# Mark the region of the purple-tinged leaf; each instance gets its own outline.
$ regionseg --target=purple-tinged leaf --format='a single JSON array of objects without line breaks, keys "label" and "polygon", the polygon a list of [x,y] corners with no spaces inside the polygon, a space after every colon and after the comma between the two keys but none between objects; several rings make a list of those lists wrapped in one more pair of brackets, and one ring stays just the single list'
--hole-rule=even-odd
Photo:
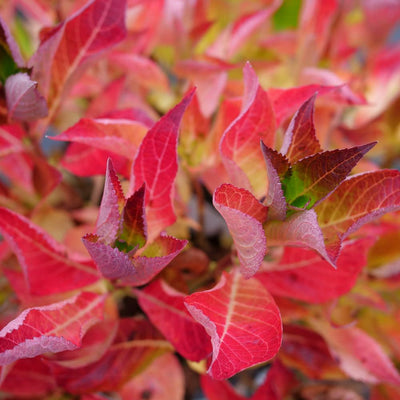
[{"label": "purple-tinged leaf", "polygon": [[332,265],[335,266],[329,256],[325,247],[323,235],[317,221],[317,213],[313,210],[307,210],[294,213],[284,221],[269,221],[265,227],[265,234],[269,245],[273,246],[276,245],[290,245],[310,248],[315,250],[326,260]]},{"label": "purple-tinged leaf", "polygon": [[82,239],[85,246],[92,258],[96,264],[98,269],[103,276],[109,279],[117,279],[134,273],[135,269],[132,259],[130,256],[117,248],[114,248],[102,241],[100,237],[94,234],[87,234]]},{"label": "purple-tinged leaf", "polygon": [[286,131],[281,149],[281,153],[285,155],[292,164],[300,160],[301,159],[319,152],[322,150],[315,134],[314,122],[313,120],[315,97],[316,99],[316,94],[315,94],[303,104],[293,117]]},{"label": "purple-tinged leaf", "polygon": [[37,90],[37,82],[31,80],[27,73],[21,72],[8,77],[5,83],[6,100],[9,120],[28,121],[45,117],[48,113],[47,106],[45,99]]},{"label": "purple-tinged leaf", "polygon": [[167,236],[162,236],[155,239],[151,244],[147,246],[139,256],[132,256],[118,249],[104,243],[100,239],[97,235],[89,234],[83,238],[84,244],[97,266],[102,275],[109,279],[122,279],[122,284],[127,285],[138,286],[146,284],[158,274],[186,245],[187,241],[180,240]]},{"label": "purple-tinged leaf", "polygon": [[139,304],[153,323],[171,343],[175,347],[176,351],[189,360],[199,361],[207,357],[211,352],[211,346],[210,339],[203,327],[189,314],[184,304],[184,298],[187,296],[177,291],[161,280],[157,280],[142,290],[135,290]]},{"label": "purple-tinged leaf", "polygon": [[223,162],[232,182],[235,186],[242,187],[252,191],[257,196],[261,196],[265,195],[267,187],[267,172],[259,167],[263,162],[263,157],[260,148],[260,140],[270,147],[274,146],[276,124],[273,110],[267,92],[262,89],[258,82],[257,76],[248,62],[244,69],[245,91],[243,98],[242,110],[240,114],[225,131],[220,143],[220,150]]},{"label": "purple-tinged leaf", "polygon": [[120,227],[120,219],[123,208],[125,204],[125,198],[120,183],[113,166],[111,159],[108,159],[107,164],[107,168],[103,195],[101,203],[96,227],[96,231],[99,236],[104,242],[106,244],[112,244],[116,239],[118,231]]},{"label": "purple-tinged leaf", "polygon": [[187,244],[187,240],[181,240],[168,236],[161,235],[154,240],[151,244],[146,246],[137,257],[134,258],[136,269],[134,273],[123,278],[121,282],[124,284],[129,285],[139,286],[149,282],[152,279],[172,261],[184,248]]},{"label": "purple-tinged leaf", "polygon": [[315,211],[318,216],[318,222],[322,231],[328,251],[332,259],[335,259],[339,254],[342,241],[350,234],[355,231],[364,224],[388,212],[394,211],[400,209],[400,172],[393,170],[380,170],[372,172],[352,176],[342,182],[340,186],[327,198],[315,207]]},{"label": "purple-tinged leaf", "polygon": [[0,208],[0,231],[18,258],[24,273],[26,284],[29,289],[31,294],[41,296],[65,292],[77,289],[96,282],[100,277],[92,261],[78,261],[68,257],[65,248],[54,240],[44,231],[30,222],[26,218],[4,208]]},{"label": "purple-tinged leaf", "polygon": [[133,165],[131,180],[131,192],[138,190],[144,183],[146,187],[146,216],[148,227],[148,234],[150,240],[155,237],[165,228],[175,222],[176,218],[172,202],[173,186],[178,167],[177,158],[177,144],[179,127],[183,114],[189,103],[193,95],[193,89],[182,101],[159,120],[148,132],[141,144]]},{"label": "purple-tinged leaf", "polygon": [[32,358],[44,353],[51,352],[55,353],[67,350],[73,350],[80,347],[84,334],[94,324],[103,318],[103,309],[104,297],[94,293],[83,292],[67,300],[47,306],[33,308],[25,310],[15,319],[6,325],[0,332],[0,365],[6,365],[23,358]]},{"label": "purple-tinged leaf", "polygon": [[279,310],[273,299],[258,280],[253,278],[245,280],[238,272],[229,275],[224,273],[219,283],[212,289],[192,294],[185,299],[186,306],[193,317],[202,324],[211,338],[213,350],[212,360],[207,372],[215,379],[222,380],[230,377],[242,370],[259,363],[268,361],[278,352],[282,338],[282,324]]},{"label": "purple-tinged leaf", "polygon": [[241,273],[247,278],[249,278],[256,273],[262,262],[267,249],[265,236],[262,224],[265,220],[267,216],[267,208],[260,203],[251,193],[244,189],[238,188],[229,184],[224,184],[215,190],[213,198],[213,203],[215,207],[223,217],[233,238],[239,257]]},{"label": "purple-tinged leaf", "polygon": [[261,141],[261,148],[266,166],[268,181],[268,187],[264,203],[268,208],[268,220],[285,220],[287,209],[286,200],[283,191],[280,177],[286,172],[289,167],[288,161],[281,154],[266,146]]},{"label": "purple-tinged leaf", "polygon": [[287,173],[283,181],[284,185],[284,192],[287,202],[299,208],[310,208],[322,200],[332,192],[348,175],[364,154],[372,148],[376,143],[371,143],[366,145],[345,149],[321,152],[303,159],[294,164]]}]

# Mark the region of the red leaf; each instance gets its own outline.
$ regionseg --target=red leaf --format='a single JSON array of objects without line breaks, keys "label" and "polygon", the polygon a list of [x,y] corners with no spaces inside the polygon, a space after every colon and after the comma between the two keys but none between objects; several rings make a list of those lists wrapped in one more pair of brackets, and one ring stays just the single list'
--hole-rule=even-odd
[{"label": "red leaf", "polygon": [[103,175],[106,168],[108,158],[112,158],[115,167],[118,173],[122,174],[125,177],[129,179],[131,167],[130,169],[131,164],[127,158],[108,151],[98,149],[89,147],[86,145],[78,143],[71,143],[68,148],[61,162],[61,165],[70,172],[78,176],[89,177],[95,175]]},{"label": "red leaf", "polygon": [[160,272],[186,245],[188,241],[180,240],[167,236],[163,236],[159,237],[146,247],[140,256],[132,256],[108,245],[101,242],[100,238],[96,235],[88,234],[83,239],[84,244],[97,266],[102,275],[109,279],[122,279],[122,283],[126,285],[140,286],[146,284]]},{"label": "red leaf", "polygon": [[19,360],[10,366],[10,370],[2,383],[1,383],[0,388],[2,395],[6,394],[6,398],[43,398],[51,392],[55,390],[56,385],[50,369],[39,357],[36,358]]},{"label": "red leaf", "polygon": [[0,128],[0,158],[14,153],[19,153],[23,151],[23,147],[20,139],[24,136],[24,132],[19,125],[2,125]]},{"label": "red leaf", "polygon": [[88,118],[84,118],[74,125],[59,135],[50,139],[61,141],[70,141],[76,143],[80,143],[103,150],[112,152],[130,159],[134,157],[146,133],[149,126],[137,118],[139,117],[133,110],[123,110],[106,117],[92,119]]},{"label": "red leaf", "polygon": [[322,379],[333,373],[337,373],[337,365],[330,352],[326,342],[321,336],[311,329],[294,325],[284,325],[284,333],[282,346],[280,350],[279,355],[290,368],[295,368],[303,373],[311,379]]},{"label": "red leaf", "polygon": [[47,196],[61,183],[62,179],[62,175],[57,169],[47,162],[44,158],[38,157],[32,157],[34,161],[34,165],[32,173],[32,178],[33,182],[36,192],[42,196],[42,198]]},{"label": "red leaf", "polygon": [[179,126],[183,114],[193,95],[192,90],[179,104],[160,119],[148,132],[141,144],[137,155],[133,165],[131,180],[131,187],[132,191],[137,191],[145,182],[146,188],[146,216],[148,227],[149,240],[155,237],[165,228],[175,222],[176,217],[173,209],[172,198],[174,180],[178,170],[177,157],[177,143]]},{"label": "red leaf", "polygon": [[27,285],[30,289],[31,295],[46,295],[65,292],[83,287],[97,281],[99,277],[93,262],[81,262],[67,257],[65,248],[50,237],[47,233],[40,229],[25,218],[4,208],[0,208],[0,231],[11,247],[17,256],[23,270]]},{"label": "red leaf", "polygon": [[163,339],[158,331],[146,320],[139,318],[131,318],[127,319],[121,319],[118,331],[113,343],[108,350],[99,360],[84,367],[78,368],[64,368],[57,365],[52,365],[53,373],[57,381],[58,385],[68,392],[74,394],[101,391],[114,391],[119,389],[122,384],[141,371],[156,357],[172,349],[169,343]]},{"label": "red leaf", "polygon": [[211,346],[209,337],[202,326],[194,320],[185,307],[184,302],[185,295],[175,290],[162,281],[158,280],[141,290],[135,290],[140,305],[152,322],[163,334],[175,348],[177,352],[187,359],[195,361],[199,361],[207,357],[211,352]]},{"label": "red leaf", "polygon": [[314,210],[307,210],[294,213],[284,221],[269,221],[265,227],[265,235],[268,240],[268,244],[272,246],[277,245],[291,245],[303,247],[308,247],[315,250],[326,260],[332,265],[334,266],[326,250],[322,233],[317,221],[317,216]]},{"label": "red leaf", "polygon": [[124,85],[126,80],[125,76],[114,80],[107,85],[98,96],[93,99],[88,106],[85,113],[86,118],[95,118],[99,116],[109,112],[109,110],[113,110],[117,109],[118,105],[118,101],[124,88]]},{"label": "red leaf", "polygon": [[33,308],[23,311],[19,316],[4,327],[0,332],[0,365],[9,364],[19,359],[36,357],[38,355],[48,352],[56,353],[61,351],[77,349],[81,344],[83,336],[92,325],[102,319],[103,311],[104,296],[100,296],[94,293],[83,292],[67,300],[47,306]]},{"label": "red leaf", "polygon": [[264,202],[265,205],[268,206],[268,219],[273,220],[284,220],[286,216],[287,206],[283,191],[280,177],[286,172],[289,167],[289,163],[284,156],[266,146],[261,141],[261,148],[266,166],[268,181],[268,188]]},{"label": "red leaf", "polygon": [[46,101],[37,90],[37,82],[30,80],[28,73],[18,73],[8,77],[5,83],[6,98],[9,120],[28,121],[45,117],[48,113]]},{"label": "red leaf", "polygon": [[144,202],[145,198],[145,187],[144,185],[132,195],[128,198],[124,207],[121,220],[122,224],[120,233],[118,237],[118,241],[123,241],[129,246],[140,248],[144,246],[147,240],[147,226],[145,216],[145,206]]},{"label": "red leaf", "polygon": [[291,163],[295,163],[301,159],[319,152],[322,150],[315,134],[314,122],[313,119],[316,94],[315,94],[301,106],[292,119],[289,126],[286,131],[285,134],[281,149],[281,153],[285,155]]},{"label": "red leaf", "polygon": [[260,203],[251,193],[244,189],[241,189],[229,184],[223,184],[214,192],[213,203],[215,207],[225,219],[234,241],[239,257],[241,273],[247,278],[255,274],[261,265],[267,249],[265,236],[262,224],[265,220],[267,216],[267,208]]},{"label": "red leaf", "polygon": [[[202,389],[208,400],[244,400],[245,398],[244,396],[240,395],[236,392],[231,384],[226,380],[216,380],[212,378],[208,375],[205,374],[200,377],[200,380]],[[269,400],[268,398],[264,400]]]},{"label": "red leaf", "polygon": [[351,233],[355,231],[364,224],[388,212],[394,211],[400,208],[400,172],[393,170],[382,170],[353,176],[344,181],[332,194],[315,208],[328,251],[333,260],[339,254],[342,241]]},{"label": "red leaf", "polygon": [[213,353],[211,364],[208,371],[213,378],[221,380],[229,378],[238,372],[255,364],[267,361],[277,353],[281,344],[282,332],[280,313],[273,299],[256,279],[245,280],[239,273],[228,274],[224,273],[220,281],[213,289],[195,293],[185,298],[185,303],[189,311],[195,319],[203,325],[211,338]]},{"label": "red leaf", "polygon": [[287,202],[296,206],[310,208],[327,196],[343,181],[366,152],[370,150],[377,142],[346,149],[321,152],[303,159],[293,164],[284,179],[285,189],[284,191]]},{"label": "red leaf", "polygon": [[[362,239],[357,241],[346,243],[341,252],[336,264],[338,269],[333,269],[331,265],[312,250],[306,249],[285,247],[283,256],[277,265],[269,265],[265,262],[262,270],[266,272],[260,272],[256,277],[263,283],[264,287],[274,295],[298,299],[311,303],[320,303],[332,300],[350,291],[356,282],[358,276],[362,269],[367,263],[367,254],[374,241],[370,239]],[[268,271],[269,267],[273,269],[271,272]]]},{"label": "red leaf", "polygon": [[336,86],[324,86],[316,84],[312,84],[286,89],[269,89],[268,93],[273,104],[274,111],[276,116],[277,125],[279,126],[284,120],[299,109],[305,101],[306,101],[317,92],[320,95],[327,93],[336,89]]},{"label": "red leaf", "polygon": [[106,244],[112,244],[116,240],[118,232],[120,228],[120,221],[122,210],[125,204],[125,197],[118,178],[114,169],[111,159],[108,159],[103,195],[99,211],[96,227],[96,231],[99,236],[104,242]]},{"label": "red leaf", "polygon": [[147,368],[139,375],[126,383],[119,392],[122,400],[141,400],[148,398],[154,400],[181,400],[184,398],[185,386],[185,377],[181,366],[177,358],[171,354],[164,354],[159,357]]},{"label": "red leaf", "polygon": [[[281,400],[291,389],[296,383],[294,376],[289,370],[285,368],[279,360],[275,360],[268,372],[264,381],[250,398],[250,400]],[[208,400],[245,400],[249,398],[238,394],[229,383],[228,381],[220,381],[212,379],[209,375],[201,375],[201,386]]]},{"label": "red leaf", "polygon": [[80,348],[71,351],[71,350],[61,352],[51,355],[46,355],[46,358],[51,361],[51,364],[56,364],[68,368],[80,368],[97,361],[104,355],[113,341],[117,332],[118,324],[114,321],[107,318],[91,327],[84,336]]},{"label": "red leaf", "polygon": [[267,93],[260,87],[257,77],[249,63],[247,63],[244,69],[245,89],[243,100],[242,110],[240,114],[225,131],[220,144],[220,150],[225,167],[234,185],[245,188],[254,192],[258,197],[266,194],[267,176],[266,170],[260,169],[259,165],[263,163],[263,158],[260,148],[260,140],[270,147],[273,147],[275,139],[275,132],[276,126],[274,113]]},{"label": "red leaf", "polygon": [[51,117],[56,109],[68,85],[75,79],[82,68],[87,65],[89,60],[104,50],[119,42],[124,38],[126,33],[124,24],[125,12],[125,0],[91,0],[88,4],[61,24],[49,31],[44,36],[38,49],[30,63],[33,68],[33,79],[37,80],[48,101]]},{"label": "red leaf", "polygon": [[336,329],[327,324],[318,322],[316,326],[319,332],[323,335],[329,346],[333,354],[339,361],[341,369],[351,378],[365,382],[374,384],[384,382],[396,385],[400,385],[400,375],[380,345],[370,336],[363,331],[355,327],[351,327]]}]

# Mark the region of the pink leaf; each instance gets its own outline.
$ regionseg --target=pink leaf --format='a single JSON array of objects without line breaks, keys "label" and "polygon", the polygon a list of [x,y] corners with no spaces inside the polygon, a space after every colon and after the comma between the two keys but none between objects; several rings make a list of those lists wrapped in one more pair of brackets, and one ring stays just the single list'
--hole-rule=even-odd
[{"label": "pink leaf", "polygon": [[31,80],[27,73],[18,73],[8,77],[5,83],[6,98],[9,120],[28,121],[45,117],[48,113],[46,101],[43,96],[41,96],[37,89],[37,82]]},{"label": "pink leaf", "polygon": [[38,49],[30,63],[33,68],[33,79],[37,80],[48,101],[51,117],[58,106],[62,95],[70,84],[77,76],[84,66],[95,56],[119,42],[124,38],[126,33],[124,24],[126,1],[122,0],[92,0],[65,21],[45,34]]},{"label": "pink leaf", "polygon": [[103,243],[97,235],[89,234],[83,238],[84,244],[93,259],[102,275],[109,279],[122,279],[122,284],[129,285],[138,286],[146,284],[160,272],[186,245],[187,241],[175,239],[168,236],[162,236],[156,239],[144,250],[140,256],[132,256],[123,252],[117,248],[113,248],[109,245]]},{"label": "pink leaf", "polygon": [[280,176],[286,172],[289,167],[289,163],[284,156],[266,146],[261,141],[261,148],[266,166],[268,181],[268,188],[264,202],[265,205],[268,206],[268,219],[273,220],[285,220],[287,209],[286,200],[283,191]]},{"label": "pink leaf", "polygon": [[286,247],[282,257],[277,264],[272,264],[264,263],[262,270],[256,277],[263,283],[264,287],[274,295],[298,299],[304,301],[311,303],[320,303],[332,300],[350,291],[355,284],[360,272],[367,263],[367,255],[368,251],[373,244],[373,240],[367,238],[345,244],[336,263],[337,269],[333,269],[330,264],[313,251],[308,249]]},{"label": "pink leaf", "polygon": [[272,102],[278,126],[288,117],[299,109],[305,101],[306,101],[317,92],[320,95],[331,92],[337,88],[337,86],[324,86],[316,84],[311,84],[309,85],[302,86],[286,89],[272,89],[268,90],[268,93]]},{"label": "pink leaf", "polygon": [[265,170],[260,170],[259,165],[263,163],[263,158],[260,148],[260,139],[269,147],[273,147],[275,139],[275,132],[276,126],[274,113],[267,93],[260,87],[257,77],[249,63],[247,63],[244,69],[245,90],[241,114],[237,117],[225,131],[220,144],[220,150],[224,164],[233,184],[253,191],[258,196],[263,196],[266,192],[267,180],[267,174]]},{"label": "pink leaf", "polygon": [[99,277],[93,262],[79,262],[66,256],[66,249],[49,236],[47,233],[40,229],[25,218],[15,213],[4,208],[0,208],[0,231],[11,247],[16,254],[23,270],[26,282],[32,295],[46,295],[65,292],[83,287],[97,281]]},{"label": "pink leaf", "polygon": [[215,207],[225,219],[234,241],[239,257],[241,273],[247,278],[249,278],[256,273],[262,262],[267,249],[265,236],[262,224],[265,220],[267,216],[267,208],[260,203],[251,193],[244,189],[241,189],[229,184],[223,184],[214,192],[213,203]]},{"label": "pink leaf", "polygon": [[23,58],[20,52],[20,50],[16,42],[11,34],[9,29],[4,20],[0,16],[0,42],[2,42],[2,46],[6,51],[8,50],[11,55],[13,60],[18,67],[24,67],[25,63]]},{"label": "pink leaf", "polygon": [[357,327],[351,327],[336,329],[327,324],[317,323],[316,327],[324,337],[328,344],[332,353],[339,362],[341,369],[351,378],[365,382],[374,384],[384,382],[396,385],[400,385],[400,375],[380,345],[373,338]]},{"label": "pink leaf", "polygon": [[271,15],[281,4],[281,0],[275,0],[269,7],[242,17],[237,20],[233,26],[229,26],[221,33],[217,39],[207,51],[207,54],[222,59],[231,59],[250,38],[254,33],[264,25],[266,21]]},{"label": "pink leaf", "polygon": [[270,246],[279,245],[291,245],[311,248],[315,250],[326,260],[332,265],[334,265],[329,256],[326,249],[322,233],[317,221],[317,215],[314,210],[307,210],[294,213],[284,221],[269,221],[265,228],[265,234]]},{"label": "pink leaf", "polygon": [[281,149],[281,153],[285,155],[291,163],[295,163],[301,159],[319,152],[322,150],[315,134],[314,122],[313,119],[316,94],[315,94],[301,106],[292,119],[289,126],[286,131]]},{"label": "pink leaf", "polygon": [[138,116],[131,110],[124,110],[106,117],[92,119],[88,118],[84,118],[74,125],[56,137],[52,137],[53,140],[66,141],[70,141],[76,143],[80,143],[103,150],[110,151],[130,159],[134,157],[148,129],[148,125],[137,119]]},{"label": "pink leaf", "polygon": [[127,158],[116,154],[109,151],[97,149],[80,143],[71,143],[68,148],[61,162],[62,166],[69,171],[78,176],[89,177],[95,175],[103,175],[106,168],[108,159],[112,158],[116,171],[126,178],[129,178],[131,169],[131,164]]},{"label": "pink leaf", "polygon": [[146,214],[148,229],[149,239],[156,237],[162,230],[173,223],[176,218],[173,207],[172,200],[173,186],[178,167],[177,160],[177,143],[179,126],[183,114],[193,95],[192,90],[179,104],[160,119],[148,132],[141,144],[133,166],[131,180],[131,187],[132,191],[137,191],[145,182],[146,188]]},{"label": "pink leaf", "polygon": [[303,4],[300,20],[299,32],[304,43],[303,45],[312,48],[313,52],[319,55],[324,49],[329,38],[329,33],[334,20],[334,18],[338,11],[339,4],[337,0],[326,0],[322,2],[311,0],[306,0]]},{"label": "pink leaf", "polygon": [[206,61],[186,60],[178,62],[175,70],[178,75],[190,79],[195,87],[197,87],[197,95],[199,102],[199,106],[201,111],[204,116],[209,117],[214,113],[218,106],[219,102],[227,81],[227,70],[231,68],[229,64],[211,59]]},{"label": "pink leaf", "polygon": [[353,176],[347,179],[326,199],[318,205],[315,209],[318,216],[318,222],[321,228],[329,254],[334,259],[338,254],[340,250],[341,242],[351,233],[355,231],[364,224],[388,212],[394,211],[400,208],[400,172],[393,170],[381,170]]},{"label": "pink leaf", "polygon": [[161,68],[158,63],[154,62],[150,58],[131,53],[114,52],[110,58],[114,65],[123,67],[130,79],[132,79],[139,85],[148,89],[166,91],[169,89],[168,78]]},{"label": "pink leaf", "polygon": [[185,298],[186,306],[194,318],[204,326],[211,339],[213,350],[212,360],[208,372],[215,379],[221,380],[229,378],[238,372],[255,364],[267,361],[277,353],[281,344],[282,334],[282,325],[279,310],[271,296],[256,279],[244,280],[239,273],[225,274],[213,289],[195,293]]},{"label": "pink leaf", "polygon": [[135,290],[140,305],[152,322],[163,334],[171,343],[175,347],[176,351],[189,360],[199,361],[207,357],[211,352],[211,346],[209,337],[202,326],[194,320],[185,307],[184,302],[185,295],[168,286],[165,282],[158,280],[141,290]]},{"label": "pink leaf", "polygon": [[66,350],[75,350],[81,345],[82,338],[90,326],[102,319],[103,311],[104,296],[100,296],[94,293],[83,292],[70,299],[47,306],[33,308],[23,311],[19,316],[4,327],[0,332],[0,365],[5,365],[23,358],[32,358],[47,352],[57,353]]},{"label": "pink leaf", "polygon": [[126,383],[119,392],[122,400],[142,400],[145,396],[154,400],[183,400],[185,391],[185,376],[179,361],[173,354],[163,354],[151,363],[151,365],[138,375]]}]

